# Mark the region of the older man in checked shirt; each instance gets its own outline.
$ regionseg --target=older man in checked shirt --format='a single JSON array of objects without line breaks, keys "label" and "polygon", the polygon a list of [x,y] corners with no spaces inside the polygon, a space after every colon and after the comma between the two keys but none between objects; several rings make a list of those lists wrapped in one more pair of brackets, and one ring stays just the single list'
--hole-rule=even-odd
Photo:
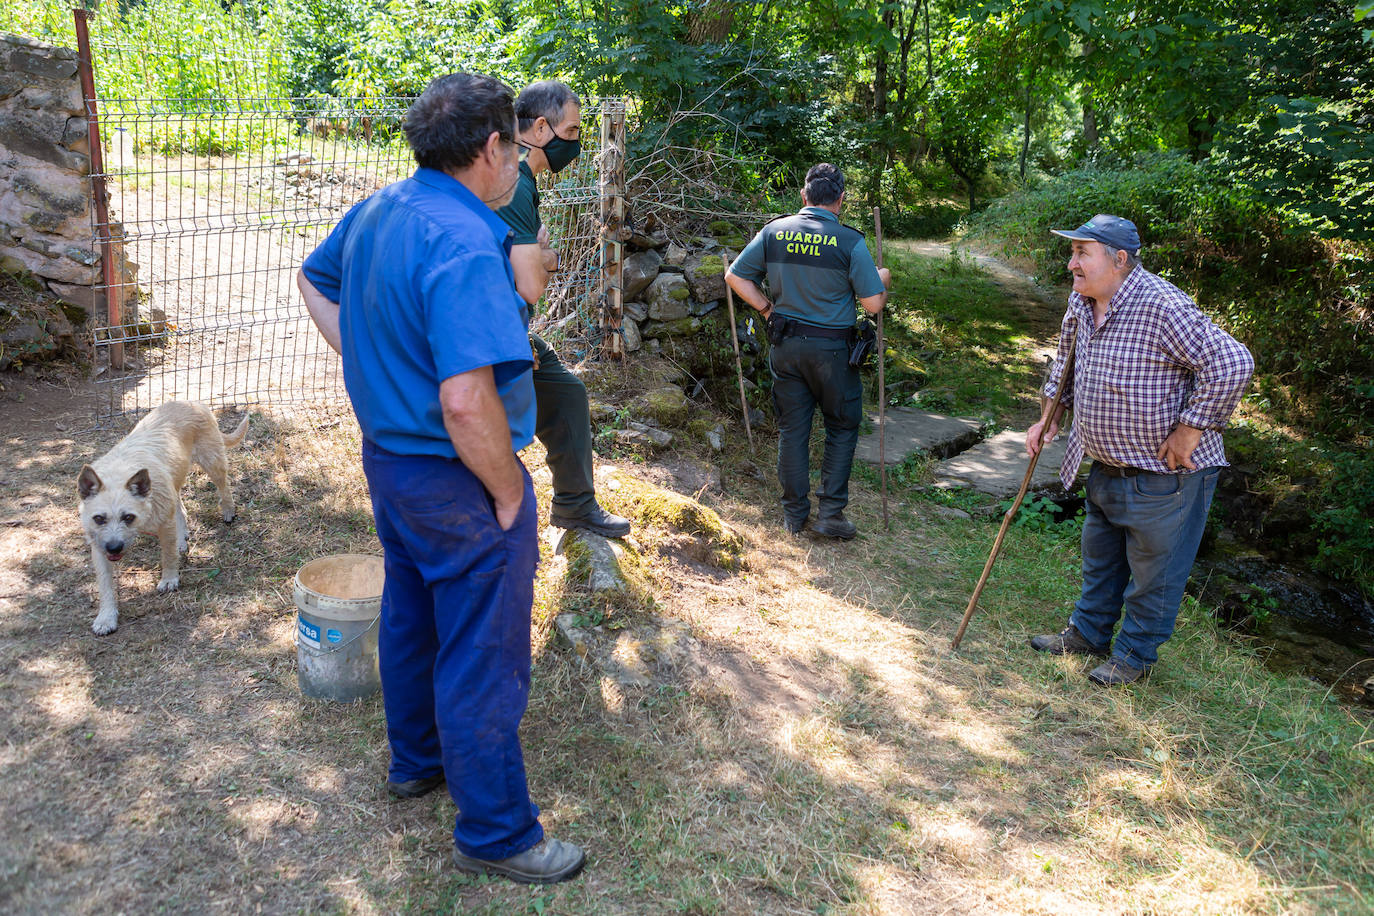
[{"label": "older man in checked shirt", "polygon": [[[1062,324],[1059,353],[1044,389],[1042,417],[1026,434],[1030,454],[1056,435],[1063,410],[1074,411],[1061,480],[1071,490],[1083,455],[1091,458],[1082,541],[1082,592],[1065,630],[1031,640],[1036,651],[1106,658],[1088,677],[1099,685],[1131,684],[1156,664],[1158,648],[1172,635],[1183,593],[1198,548],[1221,466],[1227,465],[1220,434],[1247,387],[1255,364],[1246,348],[1211,322],[1184,292],[1140,266],[1140,238],[1134,223],[1116,216],[1099,215],[1075,230],[1052,230],[1072,242],[1073,289]],[[1063,380],[1067,347],[1076,336],[1077,345],[1068,388],[1052,417],[1048,405]]]}]

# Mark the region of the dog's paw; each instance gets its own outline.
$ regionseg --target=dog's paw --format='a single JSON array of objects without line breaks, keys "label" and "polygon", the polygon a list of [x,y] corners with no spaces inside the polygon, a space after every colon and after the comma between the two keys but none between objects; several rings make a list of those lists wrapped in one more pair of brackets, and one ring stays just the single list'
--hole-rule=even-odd
[{"label": "dog's paw", "polygon": [[178,576],[171,578],[164,578],[159,581],[156,588],[158,593],[164,593],[178,590],[180,584]]},{"label": "dog's paw", "polygon": [[92,631],[97,635],[106,635],[116,630],[118,623],[117,613],[108,614],[100,613],[92,624]]},{"label": "dog's paw", "polygon": [[177,547],[178,554],[186,554],[188,547],[188,540],[186,537],[178,538]]},{"label": "dog's paw", "polygon": [[230,513],[222,516],[223,520],[226,525],[231,525],[236,521],[237,517],[237,513]]}]

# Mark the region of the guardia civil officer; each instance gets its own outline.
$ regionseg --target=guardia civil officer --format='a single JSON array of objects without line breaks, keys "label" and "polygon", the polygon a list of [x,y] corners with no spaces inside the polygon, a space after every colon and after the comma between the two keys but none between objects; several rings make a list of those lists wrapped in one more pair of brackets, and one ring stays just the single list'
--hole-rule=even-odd
[{"label": "guardia civil officer", "polygon": [[[809,443],[814,409],[820,405],[826,431],[817,519],[809,525],[814,534],[843,539],[853,538],[857,528],[842,514],[848,500],[848,483],[862,415],[862,383],[858,369],[849,365],[850,337],[855,321],[856,298],[868,314],[877,314],[886,304],[890,273],[876,268],[861,232],[839,222],[838,215],[844,200],[844,176],[836,166],[823,162],[809,169],[801,194],[804,207],[799,213],[769,222],[746,247],[725,276],[732,290],[769,321],[774,405],[780,429],[778,468],[786,530],[800,534],[809,521]],[[766,278],[770,296],[758,284]]]},{"label": "guardia civil officer", "polygon": [[[580,102],[577,95],[561,81],[545,80],[527,86],[515,100],[518,138],[527,153],[519,166],[519,179],[511,201],[496,212],[513,230],[510,257],[519,294],[532,307],[544,294],[553,273],[559,268],[560,258],[541,222],[536,176],[547,169],[557,174],[580,155]],[[533,376],[537,411],[535,434],[546,447],[546,460],[552,475],[551,525],[567,528],[582,528],[611,539],[627,536],[632,529],[629,520],[601,509],[595,497],[589,399],[583,382],[564,365],[556,352],[538,334],[529,334],[535,361]]]}]

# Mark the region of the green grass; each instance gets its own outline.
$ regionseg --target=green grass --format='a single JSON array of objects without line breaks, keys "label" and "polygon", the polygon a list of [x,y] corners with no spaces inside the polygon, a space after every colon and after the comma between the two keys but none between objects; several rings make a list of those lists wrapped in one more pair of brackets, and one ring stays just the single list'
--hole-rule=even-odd
[{"label": "green grass", "polygon": [[903,251],[895,244],[888,247],[888,261],[893,273],[893,288],[885,324],[888,359],[886,382],[890,405],[916,407],[937,412],[993,419],[1032,404],[1040,372],[1029,352],[1041,329],[1025,310],[1009,307],[1007,294],[990,282],[987,274],[966,257],[956,254],[940,259]]}]

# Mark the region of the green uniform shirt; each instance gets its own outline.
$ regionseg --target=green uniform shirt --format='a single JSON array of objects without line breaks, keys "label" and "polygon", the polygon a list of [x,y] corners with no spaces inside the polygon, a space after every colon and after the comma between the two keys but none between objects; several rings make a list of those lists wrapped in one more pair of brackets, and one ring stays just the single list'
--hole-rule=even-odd
[{"label": "green uniform shirt", "polygon": [[526,161],[522,160],[519,164],[519,176],[514,194],[510,202],[496,212],[513,230],[512,245],[538,244],[538,232],[542,224],[539,213],[539,205],[540,197],[534,176]]},{"label": "green uniform shirt", "polygon": [[748,245],[729,269],[732,274],[757,283],[766,277],[777,314],[819,326],[846,329],[854,324],[856,299],[879,295],[884,288],[861,232],[840,223],[835,213],[821,207],[805,207],[799,213],[770,221]]}]

